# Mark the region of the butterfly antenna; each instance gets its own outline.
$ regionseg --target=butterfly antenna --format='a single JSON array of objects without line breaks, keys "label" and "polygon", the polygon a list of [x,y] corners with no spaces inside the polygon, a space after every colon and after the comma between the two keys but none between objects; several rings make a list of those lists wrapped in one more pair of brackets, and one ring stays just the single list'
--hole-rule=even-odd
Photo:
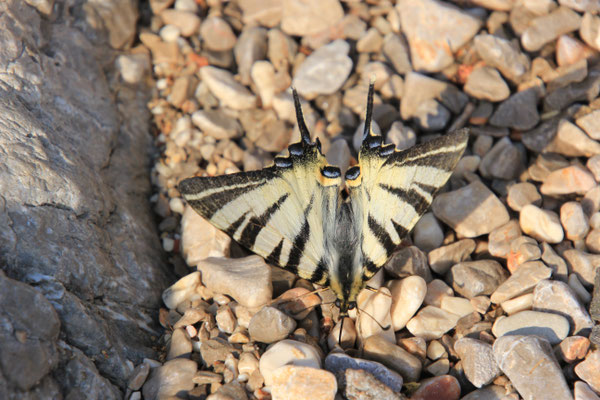
[{"label": "butterfly antenna", "polygon": [[366,286],[365,289],[375,293],[378,293],[384,295],[384,296],[392,298],[391,294],[388,294],[370,286]]},{"label": "butterfly antenna", "polygon": [[357,310],[362,313],[364,313],[377,323],[377,324],[382,330],[386,331],[390,329],[391,325],[384,326],[375,318],[369,313],[364,310],[362,310],[357,307]]},{"label": "butterfly antenna", "polygon": [[342,339],[343,327],[345,318],[343,315],[341,318],[341,324],[339,332],[338,343],[340,346],[341,348],[342,344]]},{"label": "butterfly antenna", "polygon": [[369,85],[367,104],[365,121],[363,137],[364,141],[370,133],[371,129],[372,114],[373,108],[374,85],[374,81],[372,78]]},{"label": "butterfly antenna", "polygon": [[306,144],[311,144],[310,135],[305,123],[299,97],[295,88],[292,88],[293,97],[294,101],[295,109],[298,125],[301,135],[302,142]]}]

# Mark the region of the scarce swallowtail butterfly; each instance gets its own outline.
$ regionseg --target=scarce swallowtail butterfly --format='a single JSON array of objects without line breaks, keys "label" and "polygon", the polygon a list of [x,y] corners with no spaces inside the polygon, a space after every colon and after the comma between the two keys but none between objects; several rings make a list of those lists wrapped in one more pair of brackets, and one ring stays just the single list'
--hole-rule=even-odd
[{"label": "scarce swallowtail butterfly", "polygon": [[[368,281],[386,262],[431,204],[435,194],[448,180],[467,146],[468,130],[462,129],[402,151],[396,150],[393,144],[384,145],[382,137],[372,132],[373,84],[369,89],[363,140],[358,156],[358,165],[350,167],[343,177],[339,167],[328,165],[318,138],[313,143],[304,121],[298,96],[294,90],[295,107],[301,138],[300,142],[289,145],[289,157],[276,157],[272,166],[259,170],[212,177],[194,177],[181,181],[179,191],[195,211],[247,248],[274,264],[316,284],[330,288],[336,296],[341,318],[347,316],[349,310],[355,307],[357,297]],[[342,196],[341,191],[344,181],[349,196]]]}]

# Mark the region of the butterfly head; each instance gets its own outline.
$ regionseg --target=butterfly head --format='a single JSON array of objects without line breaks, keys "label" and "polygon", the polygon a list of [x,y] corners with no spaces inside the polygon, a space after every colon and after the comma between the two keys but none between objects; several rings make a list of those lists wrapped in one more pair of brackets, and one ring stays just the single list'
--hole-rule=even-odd
[{"label": "butterfly head", "polygon": [[348,315],[348,311],[355,309],[357,307],[357,303],[354,299],[354,301],[345,301],[338,299],[335,301],[335,305],[340,309],[340,317],[347,317]]}]

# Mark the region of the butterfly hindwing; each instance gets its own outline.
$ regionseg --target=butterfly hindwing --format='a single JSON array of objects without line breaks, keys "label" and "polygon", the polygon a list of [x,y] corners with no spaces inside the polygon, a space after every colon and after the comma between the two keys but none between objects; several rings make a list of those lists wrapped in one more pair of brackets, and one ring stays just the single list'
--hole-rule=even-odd
[{"label": "butterfly hindwing", "polygon": [[388,260],[394,250],[408,234],[420,218],[429,209],[435,193],[447,182],[466,147],[468,136],[467,130],[460,130],[451,134],[437,138],[402,151],[396,151],[392,145],[382,145],[382,138],[371,133],[366,136],[359,154],[360,171],[349,171],[346,182],[348,186],[356,220],[362,224],[362,251],[364,259],[364,275],[368,280]]},{"label": "butterfly hindwing", "polygon": [[246,247],[270,262],[317,284],[328,285],[328,272],[325,263],[325,228],[334,224],[339,198],[339,189],[342,179],[339,169],[328,165],[320,150],[320,145],[305,139],[289,147],[290,156],[285,158],[277,157],[274,165],[259,171],[244,172],[214,177],[197,177],[184,180],[180,184],[179,189],[185,199],[198,213]]}]

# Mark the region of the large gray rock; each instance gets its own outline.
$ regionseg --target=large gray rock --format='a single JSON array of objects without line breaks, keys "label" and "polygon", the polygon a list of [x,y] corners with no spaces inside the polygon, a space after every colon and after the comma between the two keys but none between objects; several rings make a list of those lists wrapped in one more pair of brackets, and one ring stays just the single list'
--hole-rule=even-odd
[{"label": "large gray rock", "polygon": [[136,1],[77,2],[68,7],[54,7],[52,17],[43,17],[25,2],[11,0],[0,3],[0,192],[0,262],[7,277],[0,277],[0,315],[2,330],[0,334],[0,398],[120,398],[133,367],[145,357],[155,357],[151,337],[161,332],[155,320],[162,290],[173,280],[162,261],[161,248],[147,199],[151,189],[147,169],[151,137],[148,132],[146,87],[121,84],[114,68],[117,47],[127,47],[133,38],[137,16]]}]

